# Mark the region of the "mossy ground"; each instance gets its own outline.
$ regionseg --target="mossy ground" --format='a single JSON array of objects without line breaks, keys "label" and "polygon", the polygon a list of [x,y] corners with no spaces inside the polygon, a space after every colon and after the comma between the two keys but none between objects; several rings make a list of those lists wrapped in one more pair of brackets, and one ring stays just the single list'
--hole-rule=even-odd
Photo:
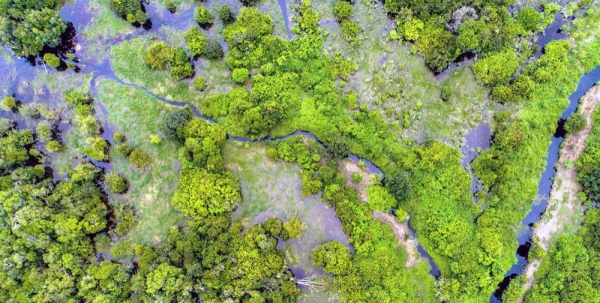
[{"label": "mossy ground", "polygon": [[[253,143],[247,147],[228,141],[223,148],[223,155],[227,165],[238,179],[242,189],[243,201],[233,215],[241,220],[247,226],[255,222],[262,222],[268,218],[275,216],[285,221],[289,218],[296,216],[308,226],[300,239],[287,241],[280,244],[285,253],[288,264],[297,272],[308,275],[322,276],[323,272],[311,264],[310,253],[314,247],[324,242],[335,240],[347,243],[347,237],[341,229],[341,222],[335,216],[335,211],[322,201],[319,194],[303,198],[301,191],[301,184],[298,165],[279,161],[275,162],[269,159],[266,154],[267,143]],[[327,297],[324,293],[305,291],[300,302],[326,302]]]}]

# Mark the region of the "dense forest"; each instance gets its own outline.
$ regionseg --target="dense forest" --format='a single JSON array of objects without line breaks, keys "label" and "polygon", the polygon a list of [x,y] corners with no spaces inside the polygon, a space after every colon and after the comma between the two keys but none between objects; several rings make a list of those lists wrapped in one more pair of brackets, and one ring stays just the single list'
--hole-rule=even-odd
[{"label": "dense forest", "polygon": [[[0,41],[5,47],[0,58],[0,200],[0,300],[7,302],[315,302],[488,302],[516,261],[517,239],[526,227],[520,223],[536,202],[540,177],[550,157],[548,150],[559,120],[582,76],[600,65],[599,47],[600,4],[596,1],[557,2],[392,0],[382,1],[190,1],[76,0],[74,5],[61,2],[0,0]],[[513,279],[503,296],[491,300],[538,302],[600,302],[600,281],[595,273],[600,265],[600,157],[600,111],[595,111],[585,153],[569,166],[577,168],[581,217],[573,230],[554,235],[547,251],[535,243],[528,254],[541,262],[532,287],[525,290],[525,276]],[[275,205],[285,205],[282,187],[299,189],[298,199],[311,197],[332,208],[343,239],[309,229],[317,218],[298,213],[284,216],[249,199],[251,187],[230,155],[233,145],[243,156],[265,147],[264,166],[290,167],[296,183],[271,184],[257,170],[258,185],[273,194]],[[458,135],[414,136],[415,131],[447,124],[425,123],[436,119],[460,121],[445,109],[464,105],[472,102],[483,118],[457,122]],[[487,148],[473,147],[474,161],[465,164],[465,135],[474,125],[489,124],[493,132]],[[560,123],[569,135],[583,131],[586,121],[580,113]],[[547,26],[562,23],[560,35],[541,45]],[[383,54],[375,68],[368,61],[376,53]],[[382,72],[388,63],[393,66],[391,81]],[[385,102],[369,100],[373,87]],[[262,208],[251,217],[244,217],[244,210]]]}]

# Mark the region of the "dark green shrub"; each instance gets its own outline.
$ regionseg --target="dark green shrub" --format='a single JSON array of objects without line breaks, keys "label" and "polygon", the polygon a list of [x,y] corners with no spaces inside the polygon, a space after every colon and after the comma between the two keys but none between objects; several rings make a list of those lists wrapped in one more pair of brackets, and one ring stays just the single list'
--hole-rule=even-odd
[{"label": "dark green shrub", "polygon": [[132,149],[128,146],[124,144],[120,144],[115,146],[115,149],[117,153],[123,156],[127,156],[130,154],[131,150]]},{"label": "dark green shrub", "polygon": [[405,201],[409,196],[411,192],[411,181],[410,177],[408,173],[400,172],[402,173],[396,173],[389,175],[384,179],[384,183],[389,192],[394,196],[399,203]]},{"label": "dark green shrub", "polygon": [[177,129],[185,125],[192,119],[193,115],[193,111],[188,107],[172,112],[168,113],[165,117],[161,124],[162,132],[170,139],[174,140],[178,139],[177,133]]},{"label": "dark green shrub", "polygon": [[453,90],[452,87],[445,85],[442,88],[441,95],[441,99],[444,101],[448,101],[452,95],[453,94]]},{"label": "dark green shrub", "polygon": [[234,21],[234,15],[230,6],[226,5],[222,5],[218,10],[218,14],[220,19],[225,23],[229,23],[233,21]]},{"label": "dark green shrub", "polygon": [[223,56],[223,50],[221,46],[217,40],[213,39],[207,39],[204,48],[203,54],[205,58],[213,60],[222,58]]},{"label": "dark green shrub", "polygon": [[329,146],[329,150],[331,154],[332,154],[334,158],[343,158],[347,157],[350,151],[350,142],[344,137],[337,137],[332,140],[332,141]]},{"label": "dark green shrub", "polygon": [[169,68],[169,74],[175,79],[180,80],[186,78],[192,77],[194,73],[193,65],[184,49],[182,47],[178,47],[174,49],[174,54],[173,59]]}]

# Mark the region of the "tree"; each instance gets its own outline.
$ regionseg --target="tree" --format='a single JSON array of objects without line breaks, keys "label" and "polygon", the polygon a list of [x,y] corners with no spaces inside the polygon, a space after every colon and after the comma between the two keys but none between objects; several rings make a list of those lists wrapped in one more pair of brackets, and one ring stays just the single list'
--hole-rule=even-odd
[{"label": "tree", "polygon": [[110,0],[110,6],[113,11],[118,15],[125,19],[131,23],[136,23],[145,24],[147,20],[147,15],[143,12],[142,7],[142,2],[138,0]]},{"label": "tree", "polygon": [[184,37],[187,43],[187,46],[193,56],[199,56],[204,54],[205,46],[207,39],[200,29],[196,27],[192,27],[185,33]]},{"label": "tree", "polygon": [[345,273],[351,266],[351,259],[349,251],[344,245],[337,241],[331,241],[322,244],[313,249],[311,253],[312,263],[316,266],[322,267],[326,272],[337,275]]},{"label": "tree", "polygon": [[525,31],[529,32],[539,30],[542,25],[543,21],[543,15],[535,10],[535,9],[531,7],[527,7],[518,12],[516,16],[516,19]]},{"label": "tree", "polygon": [[329,146],[329,150],[332,155],[336,158],[339,159],[347,157],[350,151],[350,144],[349,140],[344,137],[335,137]]},{"label": "tree", "polygon": [[11,97],[8,97],[4,98],[1,105],[3,109],[10,111],[15,111],[17,108],[17,102],[15,98]]},{"label": "tree", "polygon": [[60,44],[62,35],[65,31],[67,27],[67,22],[61,18],[59,11],[48,8],[44,8],[40,10],[24,10],[25,15],[24,18],[13,19],[6,20],[9,23],[7,36],[2,39],[4,43],[10,45],[18,56],[29,56],[38,55],[42,50],[44,46],[55,47]]},{"label": "tree", "polygon": [[348,20],[352,17],[353,11],[353,6],[349,3],[345,1],[341,0],[338,0],[334,8],[334,15],[337,21],[341,23],[342,22]]},{"label": "tree", "polygon": [[52,140],[52,125],[47,121],[42,121],[37,125],[36,130],[37,136],[40,141],[45,142]]},{"label": "tree", "polygon": [[138,150],[134,150],[130,153],[129,158],[132,163],[138,167],[143,169],[149,165],[151,160],[149,156],[143,152]]},{"label": "tree", "polygon": [[398,172],[400,173],[389,174],[384,180],[384,185],[388,190],[396,199],[400,203],[406,200],[410,196],[412,187],[411,182],[410,175],[405,172]]},{"label": "tree", "polygon": [[105,177],[106,183],[109,190],[114,193],[121,194],[119,193],[124,193],[127,189],[127,185],[125,181],[119,174],[112,170],[106,174]]},{"label": "tree", "polygon": [[293,239],[296,238],[300,238],[302,235],[303,230],[306,229],[306,225],[300,220],[297,218],[292,218],[283,224],[283,229],[282,236],[283,240]]},{"label": "tree", "polygon": [[194,14],[194,18],[199,25],[202,26],[207,26],[211,25],[214,21],[214,17],[206,7],[202,6],[198,7],[197,7]]},{"label": "tree", "polygon": [[224,54],[221,46],[217,40],[213,39],[207,39],[204,45],[203,54],[204,57],[211,60],[214,60],[222,58]]},{"label": "tree", "polygon": [[517,70],[519,66],[519,61],[517,55],[513,50],[508,49],[501,52],[497,52],[477,61],[473,66],[474,73],[478,79],[487,85],[495,86],[501,84],[507,83],[511,77]]},{"label": "tree", "polygon": [[170,66],[173,56],[174,56],[172,48],[163,42],[159,42],[150,46],[146,53],[145,60],[146,64],[153,68],[161,70],[166,70]]},{"label": "tree", "polygon": [[230,6],[226,5],[222,5],[218,10],[218,14],[221,20],[225,23],[229,23],[233,21],[234,21],[235,17]]},{"label": "tree", "polygon": [[175,192],[172,198],[172,205],[185,215],[200,220],[210,215],[214,215],[225,214],[231,211],[236,204],[241,201],[241,195],[239,187],[236,181],[230,176],[211,173],[204,169],[194,168],[182,170],[179,182],[179,187]]},{"label": "tree", "polygon": [[173,295],[177,293],[185,291],[186,286],[189,286],[183,274],[183,270],[165,263],[161,263],[156,269],[149,273],[146,279],[146,285],[147,287],[146,292],[150,294],[156,294]]},{"label": "tree", "polygon": [[282,232],[283,228],[283,224],[281,220],[279,218],[275,217],[271,217],[271,218],[266,219],[263,225],[266,232],[275,237],[281,237]]},{"label": "tree", "polygon": [[245,68],[237,68],[233,70],[232,75],[233,80],[237,83],[242,84],[248,79],[249,74],[249,70]]}]

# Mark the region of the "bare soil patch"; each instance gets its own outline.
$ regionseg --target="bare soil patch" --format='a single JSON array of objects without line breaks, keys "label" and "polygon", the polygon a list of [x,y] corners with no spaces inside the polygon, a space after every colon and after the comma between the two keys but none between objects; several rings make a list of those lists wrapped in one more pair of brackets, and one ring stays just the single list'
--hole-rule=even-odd
[{"label": "bare soil patch", "polygon": [[389,226],[392,230],[400,245],[404,246],[408,256],[406,263],[407,268],[414,266],[420,262],[420,258],[417,252],[416,242],[410,238],[410,234],[407,222],[401,223],[398,222],[396,217],[391,214],[386,213],[379,211],[373,211],[372,215],[374,219]]}]

